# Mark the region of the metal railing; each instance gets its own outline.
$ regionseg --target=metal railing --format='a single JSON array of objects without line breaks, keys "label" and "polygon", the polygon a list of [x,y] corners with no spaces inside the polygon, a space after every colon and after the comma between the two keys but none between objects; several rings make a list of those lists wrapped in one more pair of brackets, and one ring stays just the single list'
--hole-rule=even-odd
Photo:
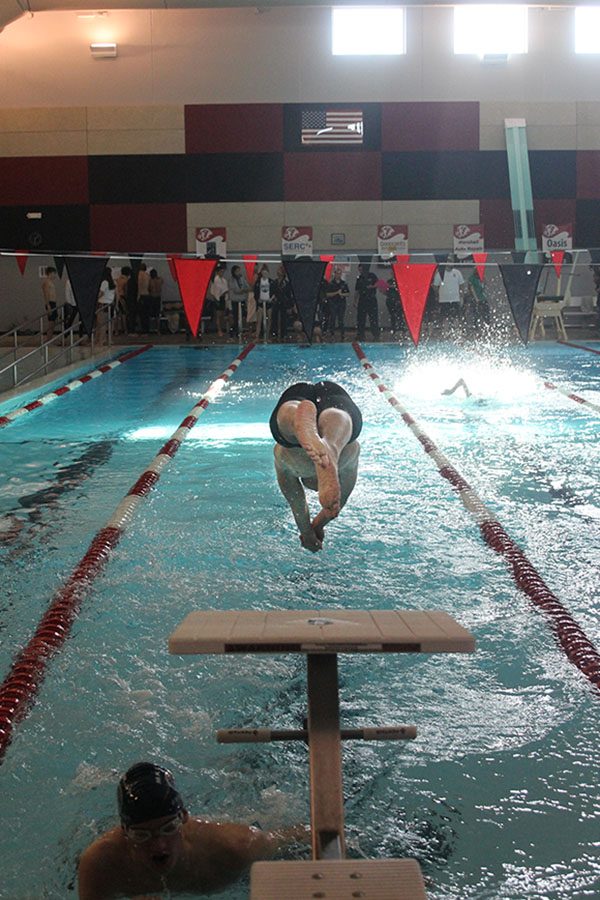
[{"label": "metal railing", "polygon": [[[0,358],[0,390],[6,390],[9,386],[2,386],[3,376],[11,374],[6,380],[14,388],[21,386],[41,373],[48,375],[50,370],[66,358],[66,364],[70,365],[73,361],[73,350],[85,344],[87,335],[80,335],[75,339],[75,329],[72,325],[68,328],[64,329],[64,306],[59,308],[59,318],[57,322],[60,329],[58,333],[47,340],[44,339],[48,323],[48,314],[28,320],[0,336],[0,342],[8,338],[12,343],[11,349]],[[21,333],[34,323],[39,323],[39,344],[25,352],[21,352],[27,345],[19,344],[19,337],[25,337]],[[108,346],[112,345],[112,309],[108,306],[106,325]],[[95,346],[95,328],[89,340],[90,357],[94,352]],[[38,354],[42,362],[32,370],[28,368]],[[55,353],[51,353],[52,348],[61,348]],[[22,374],[24,364],[27,369],[26,374]],[[30,338],[31,334],[25,336]]]}]

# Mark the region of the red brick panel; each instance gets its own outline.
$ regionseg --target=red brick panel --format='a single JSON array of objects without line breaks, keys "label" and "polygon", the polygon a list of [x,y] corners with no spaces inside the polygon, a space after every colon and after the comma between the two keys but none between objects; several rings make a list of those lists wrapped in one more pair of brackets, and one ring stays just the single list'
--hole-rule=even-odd
[{"label": "red brick panel", "polygon": [[0,205],[11,206],[26,206],[75,205],[89,203],[88,184],[88,162],[86,157],[16,157],[14,158],[0,158]]},{"label": "red brick panel", "polygon": [[185,107],[186,153],[274,152],[283,150],[283,107],[279,104],[231,104],[191,105]]},{"label": "red brick panel", "polygon": [[328,152],[311,152],[287,153],[284,157],[284,200],[289,201],[340,201],[381,200],[381,154],[376,151],[357,153],[351,151],[343,152]]},{"label": "red brick panel", "polygon": [[577,198],[584,199],[600,199],[600,151],[577,151]]},{"label": "red brick panel", "polygon": [[382,103],[382,151],[395,151],[479,150],[479,102],[398,102],[400,103]]},{"label": "red brick panel", "polygon": [[147,252],[185,252],[187,248],[186,204],[143,204],[113,205],[112,204],[90,206],[90,223],[91,249],[100,251]]},{"label": "red brick panel", "polygon": [[510,198],[489,199],[481,198],[480,203],[480,221],[485,227],[485,244],[487,249],[511,248],[515,241],[513,213]]},{"label": "red brick panel", "polygon": [[548,223],[559,224],[566,224],[571,223],[574,230],[576,221],[576,199],[534,199],[534,212],[536,236],[540,242],[543,226]]}]

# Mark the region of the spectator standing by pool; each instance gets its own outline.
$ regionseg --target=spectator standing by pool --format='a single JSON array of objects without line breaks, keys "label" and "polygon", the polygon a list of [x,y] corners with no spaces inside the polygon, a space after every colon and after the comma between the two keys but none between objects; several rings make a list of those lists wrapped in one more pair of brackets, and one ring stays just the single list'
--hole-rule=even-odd
[{"label": "spectator standing by pool", "polygon": [[56,281],[57,271],[55,267],[49,266],[45,268],[45,275],[41,282],[41,286],[45,311],[48,322],[46,334],[46,341],[50,340],[54,334],[55,324],[58,316],[56,298]]},{"label": "spectator standing by pool", "polygon": [[151,299],[150,308],[150,317],[154,319],[156,323],[156,331],[159,332],[159,322],[161,314],[163,280],[154,267],[149,274],[149,295]]},{"label": "spectator standing by pool", "polygon": [[232,308],[233,322],[233,326],[236,333],[241,334],[243,330],[244,313],[247,303],[249,288],[248,282],[241,266],[236,265],[232,266],[229,282],[229,296]]},{"label": "spectator standing by pool", "polygon": [[347,300],[349,293],[349,289],[348,285],[342,276],[342,269],[338,266],[333,267],[333,278],[328,284],[325,291],[328,303],[328,331],[331,337],[335,337],[335,331],[339,327],[341,340],[344,341],[345,337],[345,320]]},{"label": "spectator standing by pool", "polygon": [[375,341],[379,340],[380,334],[378,312],[377,289],[376,291],[377,279],[375,274],[369,271],[369,267],[364,264],[359,264],[358,269],[359,274],[355,286],[355,296],[357,300],[357,340],[365,340],[366,321],[368,316],[370,330]]}]

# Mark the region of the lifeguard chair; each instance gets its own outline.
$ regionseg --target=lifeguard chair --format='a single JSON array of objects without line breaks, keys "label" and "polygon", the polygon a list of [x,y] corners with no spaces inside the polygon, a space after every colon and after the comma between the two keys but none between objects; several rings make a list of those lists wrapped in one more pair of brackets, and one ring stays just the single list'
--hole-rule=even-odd
[{"label": "lifeguard chair", "polygon": [[474,637],[445,612],[395,611],[361,611],[336,609],[315,611],[200,611],[190,613],[168,639],[170,654],[301,653],[307,657],[308,728],[282,731],[269,728],[235,729],[218,732],[220,742],[306,740],[309,746],[312,861],[256,862],[251,869],[251,900],[354,900],[427,900],[419,862],[413,859],[345,860],[345,845],[341,755],[341,739],[395,740],[415,738],[415,726],[388,726],[359,729],[340,729],[337,663],[338,653],[465,653],[474,651]]},{"label": "lifeguard chair", "polygon": [[568,340],[568,338],[562,314],[562,311],[566,304],[565,296],[561,295],[540,295],[535,298],[532,318],[529,333],[529,340],[535,339],[536,332],[539,326],[542,339],[546,337],[544,323],[544,319],[550,318],[554,320],[557,336],[564,340]]}]

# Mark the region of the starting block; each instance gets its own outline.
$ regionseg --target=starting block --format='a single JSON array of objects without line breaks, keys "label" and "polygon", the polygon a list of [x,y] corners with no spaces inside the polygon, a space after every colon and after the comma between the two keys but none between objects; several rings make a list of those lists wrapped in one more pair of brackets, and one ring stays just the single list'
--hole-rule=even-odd
[{"label": "starting block", "polygon": [[170,654],[203,654],[300,653],[307,656],[308,727],[304,729],[275,730],[270,728],[234,729],[218,733],[221,741],[307,740],[309,748],[312,861],[254,863],[251,872],[251,900],[303,900],[320,897],[332,900],[361,897],[365,900],[423,900],[426,896],[420,868],[416,860],[345,860],[345,845],[341,754],[341,739],[409,739],[417,736],[414,726],[387,726],[346,730],[340,729],[337,659],[339,653],[466,653],[474,651],[474,637],[446,613],[437,611],[362,611],[338,609],[313,611],[200,611],[190,613],[168,639]]}]

